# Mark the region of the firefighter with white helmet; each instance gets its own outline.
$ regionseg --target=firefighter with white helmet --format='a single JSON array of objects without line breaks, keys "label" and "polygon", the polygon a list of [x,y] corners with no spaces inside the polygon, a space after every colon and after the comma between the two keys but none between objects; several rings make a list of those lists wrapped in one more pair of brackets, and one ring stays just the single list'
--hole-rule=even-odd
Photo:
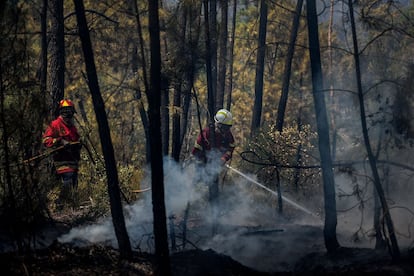
[{"label": "firefighter with white helmet", "polygon": [[224,164],[231,159],[235,147],[235,143],[231,128],[233,124],[233,117],[231,112],[226,109],[221,109],[216,112],[214,119],[215,122],[214,127],[207,127],[203,129],[201,134],[197,137],[192,153],[198,160],[209,161],[208,154],[211,150],[219,153],[220,161],[221,164]]},{"label": "firefighter with white helmet", "polygon": [[216,114],[214,117],[215,122],[218,124],[229,126],[232,126],[233,122],[233,117],[230,111],[229,111],[225,109],[220,109]]}]

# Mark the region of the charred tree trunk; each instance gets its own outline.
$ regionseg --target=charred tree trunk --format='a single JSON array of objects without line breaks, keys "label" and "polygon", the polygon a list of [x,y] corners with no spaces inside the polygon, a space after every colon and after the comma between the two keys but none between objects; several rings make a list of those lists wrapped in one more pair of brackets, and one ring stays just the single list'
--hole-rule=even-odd
[{"label": "charred tree trunk", "polygon": [[236,23],[237,3],[237,0],[234,0],[233,5],[233,13],[232,25],[231,40],[229,52],[229,76],[227,90],[227,99],[226,106],[227,110],[231,110],[232,99],[233,81],[233,70],[234,50],[235,37]]},{"label": "charred tree trunk", "polygon": [[210,30],[209,21],[210,21],[209,17],[208,0],[203,1],[204,6],[204,10],[205,22],[204,21],[205,29],[205,42],[206,48],[205,52],[206,52],[205,56],[206,66],[207,85],[208,101],[208,105],[209,119],[212,123],[215,110],[215,86],[213,81],[212,62],[212,49],[210,37]]},{"label": "charred tree trunk", "polygon": [[224,104],[224,98],[226,79],[227,52],[228,20],[228,0],[220,0],[221,8],[221,18],[219,42],[219,59],[218,82],[217,87],[216,108],[222,108]]},{"label": "charred tree trunk", "polygon": [[149,0],[149,27],[151,55],[150,80],[150,89],[147,95],[149,104],[150,139],[151,161],[152,193],[154,228],[155,252],[157,261],[156,272],[157,275],[171,275],[171,270],[169,256],[168,239],[165,204],[164,191],[164,182],[163,159],[161,148],[161,118],[160,114],[161,102],[161,65],[160,36],[158,10],[158,1]]},{"label": "charred tree trunk", "polygon": [[51,113],[50,115],[52,119],[58,115],[58,105],[60,100],[64,98],[64,84],[65,62],[64,26],[63,5],[63,0],[52,0],[48,3],[50,3],[51,19],[50,42],[50,73],[51,71],[50,84],[51,93],[50,97],[51,101],[50,105],[51,109]]},{"label": "charred tree trunk", "polygon": [[359,54],[358,43],[356,31],[352,0],[349,0],[348,2],[353,41],[354,51],[354,58],[356,70],[356,75],[358,91],[358,95],[360,110],[360,116],[364,141],[367,152],[368,157],[374,180],[374,184],[380,201],[383,209],[384,217],[388,232],[389,237],[391,242],[391,246],[390,250],[391,256],[395,259],[400,259],[400,253],[389,208],[386,200],[377,168],[376,159],[372,151],[372,150],[369,138],[368,131],[365,114],[365,110],[364,97],[362,89],[361,73],[360,69]]},{"label": "charred tree trunk", "polygon": [[[149,89],[148,79],[147,74],[147,70],[145,54],[144,45],[144,41],[142,33],[142,28],[141,21],[138,8],[137,0],[133,0],[133,7],[135,14],[136,25],[139,42],[139,54],[141,61],[142,73],[145,90],[145,93],[148,93]],[[146,140],[146,162],[149,163],[151,158],[151,155],[149,143],[150,139],[149,134],[149,126],[147,113],[145,109],[144,105],[142,101],[142,94],[138,84],[135,90],[135,99],[138,100],[138,108],[143,126]],[[138,64],[132,64],[133,69],[135,70],[136,74],[138,74]],[[138,79],[138,75],[136,78]]]},{"label": "charred tree trunk", "polygon": [[41,63],[39,75],[41,94],[42,96],[46,98],[47,88],[47,75],[48,69],[47,71],[48,66],[47,61],[48,63],[47,52],[48,47],[47,44],[47,16],[48,4],[48,0],[43,0],[42,4],[41,17]]},{"label": "charred tree trunk", "polygon": [[[297,3],[293,19],[291,34],[289,43],[288,50],[286,57],[283,78],[281,95],[278,107],[276,125],[276,129],[281,133],[283,129],[284,117],[288,98],[290,78],[291,72],[291,66],[294,53],[294,49],[296,41],[300,20],[301,13],[303,4],[303,0],[298,0]],[[283,205],[281,189],[280,185],[280,181],[277,181],[278,198],[279,206],[279,213],[282,213]]]},{"label": "charred tree trunk", "polygon": [[169,96],[168,82],[167,77],[163,74],[161,74],[161,107],[160,111],[161,121],[162,148],[162,152],[163,156],[169,156],[169,147],[170,141],[169,143],[170,132],[169,107],[170,103]]},{"label": "charred tree trunk", "polygon": [[276,128],[281,133],[283,129],[284,119],[288,97],[290,80],[292,60],[294,55],[294,51],[298,30],[300,21],[300,17],[302,9],[303,4],[303,0],[298,0],[295,11],[292,25],[291,34],[289,43],[288,50],[286,57],[283,77],[282,86],[281,96],[279,102],[277,114]]},{"label": "charred tree trunk", "polygon": [[218,73],[217,62],[218,41],[217,28],[217,0],[208,0],[209,6],[209,11],[208,15],[209,19],[208,21],[209,29],[210,51],[211,67],[211,72],[212,92],[214,96],[214,100],[212,109],[210,111],[210,116],[212,117],[219,107],[216,105],[217,99],[217,77]]},{"label": "charred tree trunk", "polygon": [[2,134],[2,144],[4,167],[4,177],[2,174],[1,176],[4,180],[5,185],[3,186],[7,198],[6,202],[8,203],[3,206],[10,212],[6,212],[6,217],[9,222],[11,226],[11,232],[17,244],[18,250],[21,253],[23,253],[23,244],[22,239],[20,235],[20,229],[18,229],[16,204],[16,200],[13,188],[12,177],[10,167],[10,149],[8,145],[9,141],[9,134],[7,125],[6,121],[5,106],[5,90],[3,76],[3,66],[0,62],[0,119]]},{"label": "charred tree trunk", "polygon": [[325,243],[328,253],[335,251],[340,246],[337,240],[336,232],[337,220],[336,204],[335,191],[335,187],[330,149],[329,127],[328,122],[325,100],[325,96],[323,92],[323,83],[321,62],[320,53],[318,24],[315,0],[307,0],[307,15],[310,58],[312,75],[313,95],[317,122],[318,142],[321,162],[323,181],[325,205],[324,207],[325,213],[325,218],[324,235]]},{"label": "charred tree trunk", "polygon": [[[170,112],[169,108],[170,104],[169,91],[169,83],[170,81],[168,76],[161,71],[161,107],[160,111],[161,117],[161,123],[162,145],[162,150],[163,156],[169,156],[170,140]],[[165,35],[160,35],[160,43],[162,39],[163,50],[163,55],[168,56],[170,55],[168,47],[168,43]],[[161,18],[159,22],[161,30],[165,30],[166,28],[164,20]],[[160,9],[163,9],[163,0],[159,0]]]},{"label": "charred tree trunk", "polygon": [[86,19],[84,5],[82,0],[74,0],[76,14],[78,26],[85,62],[88,80],[87,81],[91,94],[97,121],[98,123],[100,140],[105,162],[106,171],[111,212],[115,233],[118,243],[121,258],[127,259],[133,256],[128,234],[126,229],[120,193],[118,175],[112,141],[104,104],[100,91],[94,58],[91,41]]},{"label": "charred tree trunk", "polygon": [[258,50],[256,60],[256,65],[255,88],[255,96],[254,101],[253,114],[251,128],[251,136],[253,136],[256,130],[260,127],[261,123],[262,106],[263,90],[264,66],[266,47],[267,18],[268,12],[267,0],[260,0],[260,18],[259,29],[258,46]]},{"label": "charred tree trunk", "polygon": [[[295,159],[297,168],[295,169],[294,174],[294,183],[295,191],[298,192],[299,190],[300,170],[301,172],[300,168],[302,164],[302,143],[299,143],[298,147],[296,151],[296,157]],[[299,134],[302,130],[302,106],[300,105],[298,109],[297,118],[297,128]],[[299,92],[299,102],[302,102],[303,96],[303,92],[301,88],[300,88],[298,92]],[[300,82],[300,87],[302,87],[303,82],[301,77]]]},{"label": "charred tree trunk", "polygon": [[181,84],[177,84],[175,88],[174,89],[173,104],[174,108],[172,111],[173,115],[172,116],[172,150],[171,155],[173,159],[177,162],[179,162],[180,157],[181,145],[181,120],[180,116],[181,104]]},{"label": "charred tree trunk", "polygon": [[330,119],[332,131],[332,145],[331,150],[332,156],[332,160],[335,161],[336,157],[337,130],[336,126],[336,122],[335,118],[337,113],[336,107],[336,103],[333,91],[333,60],[332,37],[333,30],[334,14],[334,10],[335,0],[330,0],[330,16],[328,30],[328,52],[329,56],[328,71],[328,75],[330,95],[330,102],[331,108]]},{"label": "charred tree trunk", "polygon": [[[215,136],[214,118],[216,106],[215,105],[216,89],[217,85],[213,70],[214,65],[213,59],[217,59],[212,53],[214,52],[212,42],[210,42],[210,30],[211,26],[216,24],[211,24],[210,21],[216,16],[210,16],[208,6],[208,0],[205,0],[204,3],[205,20],[206,52],[206,65],[207,75],[208,97],[208,118],[210,133],[212,136],[210,140],[212,143],[211,147],[214,148],[215,139],[214,134]],[[218,176],[209,184],[209,200],[211,212],[213,223],[213,230],[212,228],[213,235],[216,231],[216,227],[215,223],[216,219],[216,208],[218,197]],[[215,5],[216,1],[211,1],[215,3],[210,5]],[[210,12],[212,9],[210,6]]]}]

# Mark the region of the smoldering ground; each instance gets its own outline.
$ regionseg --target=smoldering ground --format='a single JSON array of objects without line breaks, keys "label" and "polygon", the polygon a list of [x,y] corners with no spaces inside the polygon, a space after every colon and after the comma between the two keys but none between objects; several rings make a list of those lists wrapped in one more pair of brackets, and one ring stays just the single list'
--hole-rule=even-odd
[{"label": "smoldering ground", "polygon": [[[176,244],[179,250],[185,241],[181,241],[185,216],[185,212],[188,211],[188,218],[186,222],[187,237],[186,249],[197,248],[206,249],[210,248],[220,253],[228,254],[243,263],[261,268],[273,262],[271,257],[281,241],[278,239],[283,239],[283,247],[288,247],[289,240],[286,238],[289,233],[278,219],[277,211],[275,207],[275,196],[259,188],[240,176],[227,171],[225,167],[209,162],[204,169],[193,163],[184,167],[169,159],[164,162],[164,178],[166,210],[169,225],[174,224],[174,231],[177,236]],[[137,202],[125,207],[126,224],[132,247],[140,251],[153,252],[154,248],[153,243],[152,226],[153,216],[152,209],[151,192],[145,192]],[[61,236],[58,240],[63,243],[71,243],[82,246],[91,243],[99,243],[112,246],[117,248],[117,243],[110,216],[94,224],[71,229],[67,234]],[[209,202],[209,185],[217,175],[221,180],[219,197],[214,207],[217,212],[217,216],[213,218],[212,206]],[[270,235],[276,235],[275,246],[270,246]],[[150,187],[151,179],[145,179],[141,186]],[[317,227],[311,230],[319,229],[321,221],[316,221]],[[258,257],[262,259],[260,263],[256,261]],[[303,217],[310,216],[303,212]],[[169,228],[170,235],[173,229]],[[268,249],[264,250],[267,245]]]},{"label": "smoldering ground", "polygon": [[[294,212],[294,219],[282,217],[277,212],[277,197],[239,175],[216,164],[209,164],[203,169],[193,164],[184,167],[169,159],[164,162],[166,214],[168,218],[169,234],[174,231],[174,242],[177,250],[197,248],[202,249],[210,249],[229,256],[243,264],[258,270],[271,272],[291,270],[300,258],[311,252],[325,252],[323,235],[323,218],[311,215],[285,203],[285,210]],[[127,228],[133,249],[153,253],[153,220],[151,192],[147,191],[137,202],[125,207],[125,212]],[[361,209],[355,208],[338,214],[338,238],[342,246],[373,247],[373,240],[368,234],[372,226],[367,202],[365,213],[361,213]],[[117,244],[111,219],[108,217],[95,224],[74,228],[68,233],[58,238],[60,242],[84,245],[91,243],[99,243],[112,246],[116,248]],[[212,209],[209,200],[209,183],[219,174],[221,180],[219,198],[215,203],[217,214],[216,220],[212,220]],[[351,191],[354,183],[343,175],[336,178],[337,190],[343,193]],[[320,198],[297,204],[310,210],[315,210],[323,208],[322,190]],[[337,196],[338,209],[342,210],[357,203],[355,196],[345,197]],[[141,187],[150,187],[151,179],[145,179]],[[355,232],[360,236],[355,241]],[[186,241],[182,239],[186,230]],[[169,235],[170,246],[173,236]],[[188,218],[184,217],[188,210]],[[248,174],[248,178],[255,178]],[[364,223],[361,228],[361,219]]]}]

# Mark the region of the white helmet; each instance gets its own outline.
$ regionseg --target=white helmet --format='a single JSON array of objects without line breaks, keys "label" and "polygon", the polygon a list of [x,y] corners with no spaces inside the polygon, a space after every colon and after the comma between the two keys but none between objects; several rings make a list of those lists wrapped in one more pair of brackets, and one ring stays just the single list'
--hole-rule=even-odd
[{"label": "white helmet", "polygon": [[216,123],[220,123],[225,125],[232,126],[233,122],[233,117],[230,111],[229,111],[225,109],[219,109],[214,117],[214,119]]}]

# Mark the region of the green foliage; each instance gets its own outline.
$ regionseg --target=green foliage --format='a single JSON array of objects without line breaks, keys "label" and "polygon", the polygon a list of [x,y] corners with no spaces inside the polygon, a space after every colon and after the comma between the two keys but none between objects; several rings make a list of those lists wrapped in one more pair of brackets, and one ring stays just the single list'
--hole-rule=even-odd
[{"label": "green foliage", "polygon": [[288,127],[284,128],[283,132],[279,132],[274,125],[268,125],[260,130],[248,143],[242,156],[248,164],[244,164],[246,170],[252,171],[252,168],[259,172],[259,177],[267,184],[273,185],[277,175],[276,169],[278,170],[284,186],[289,190],[297,191],[300,189],[302,193],[317,192],[320,181],[319,169],[305,169],[300,167],[318,164],[317,160],[314,156],[315,147],[316,133],[312,131],[310,125],[304,125],[300,131],[295,127]]}]

